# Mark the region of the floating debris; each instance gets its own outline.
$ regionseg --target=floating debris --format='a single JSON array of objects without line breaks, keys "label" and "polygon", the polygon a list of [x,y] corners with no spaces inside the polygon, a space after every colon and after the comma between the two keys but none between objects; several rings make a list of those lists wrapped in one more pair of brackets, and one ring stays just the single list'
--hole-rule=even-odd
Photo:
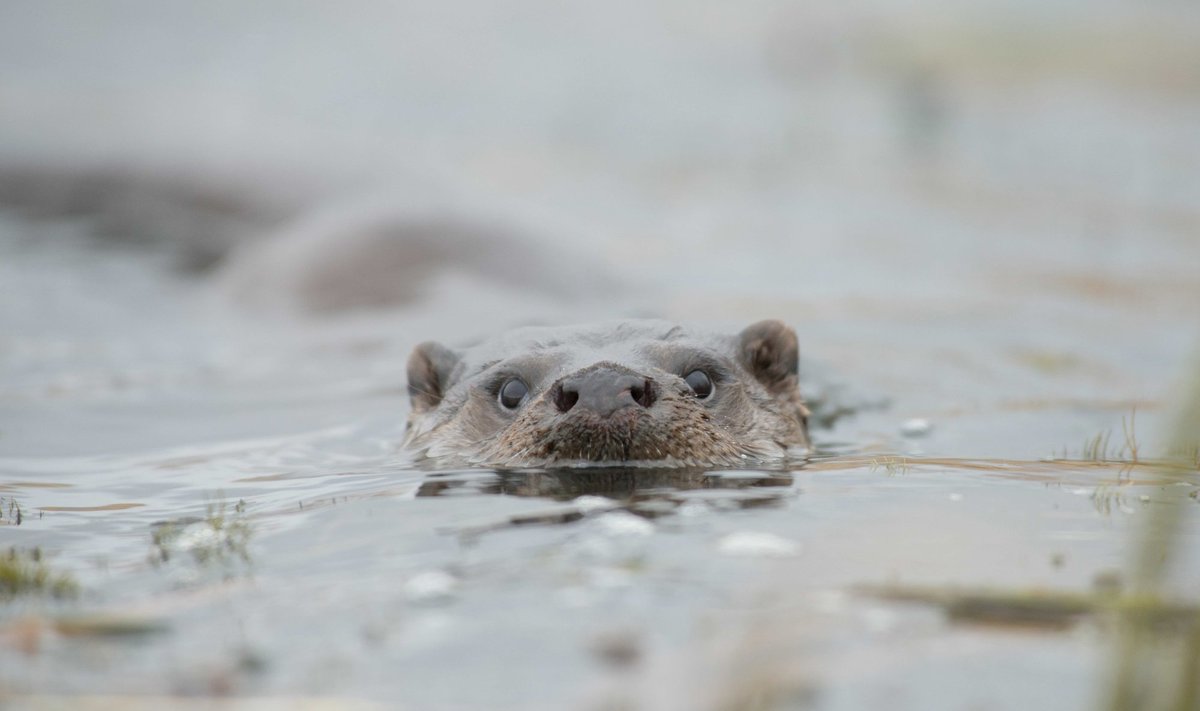
[{"label": "floating debris", "polygon": [[1081,592],[1043,590],[965,589],[894,585],[856,587],[858,593],[892,601],[921,603],[941,607],[951,622],[1049,629],[1067,629],[1086,616],[1111,612],[1131,614],[1156,626],[1168,628],[1181,622],[1194,622],[1200,614],[1200,609],[1193,605],[1174,604],[1148,596],[1119,595],[1109,586],[1098,586],[1097,591]]},{"label": "floating debris", "polygon": [[924,418],[911,418],[902,423],[900,430],[902,436],[910,438],[918,438],[927,436],[932,430],[932,423],[928,420]]},{"label": "floating debris", "polygon": [[156,618],[133,614],[101,613],[84,614],[56,617],[50,622],[55,631],[66,636],[95,637],[133,637],[165,632],[169,629],[166,623]]}]

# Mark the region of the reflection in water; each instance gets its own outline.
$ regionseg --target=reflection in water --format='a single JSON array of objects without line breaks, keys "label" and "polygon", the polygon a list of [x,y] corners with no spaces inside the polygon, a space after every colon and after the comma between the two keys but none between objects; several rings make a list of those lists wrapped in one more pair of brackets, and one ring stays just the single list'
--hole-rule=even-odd
[{"label": "reflection in water", "polygon": [[500,494],[524,497],[544,497],[564,502],[581,496],[602,496],[631,503],[651,499],[669,499],[675,492],[699,489],[742,489],[762,487],[789,487],[793,481],[791,473],[761,471],[717,472],[699,469],[661,469],[604,467],[583,469],[497,471],[481,478],[479,474],[451,474],[431,478],[421,485],[417,496],[439,496],[463,490],[484,494]]},{"label": "reflection in water", "polygon": [[[573,523],[593,513],[620,510],[648,519],[674,514],[690,501],[703,508],[742,509],[779,506],[792,490],[793,476],[787,472],[749,471],[710,471],[698,469],[605,468],[512,471],[496,471],[486,474],[463,472],[432,477],[420,486],[416,496],[429,497],[463,494],[495,494],[568,501],[572,503],[504,517],[488,523],[448,530],[467,540],[489,532],[517,526]],[[716,496],[694,503],[695,494],[702,491],[711,492]]]}]

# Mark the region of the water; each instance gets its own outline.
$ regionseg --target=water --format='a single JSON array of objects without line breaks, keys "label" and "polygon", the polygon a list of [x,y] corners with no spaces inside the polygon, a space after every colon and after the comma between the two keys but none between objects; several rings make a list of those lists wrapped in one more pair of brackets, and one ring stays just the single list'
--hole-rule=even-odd
[{"label": "water", "polygon": [[[0,545],[42,548],[52,569],[72,574],[83,592],[73,602],[21,598],[0,606],[0,697],[20,708],[60,695],[210,695],[316,697],[412,708],[734,708],[757,688],[814,708],[1092,708],[1112,636],[1090,620],[1056,632],[954,623],[935,606],[873,598],[861,586],[890,584],[1088,591],[1128,561],[1131,534],[1156,507],[1198,505],[1147,467],[1085,458],[1086,440],[1110,432],[1110,459],[1129,458],[1122,423],[1131,421],[1143,457],[1161,456],[1175,395],[1197,353],[1200,249],[1200,97],[1186,71],[1164,74],[1196,19],[1186,8],[1162,17],[1117,7],[1027,67],[988,53],[989,23],[957,18],[977,50],[956,49],[939,30],[871,6],[817,16],[762,2],[737,12],[661,3],[639,22],[641,7],[509,17],[497,10],[309,9],[294,16],[237,7],[154,11],[137,6],[78,21],[103,30],[84,43],[49,44],[61,21],[37,3],[6,8],[0,157],[78,170],[99,164],[190,174],[200,185],[232,184],[265,209],[262,228],[286,244],[315,215],[354,213],[356,200],[446,205],[469,214],[501,214],[577,258],[558,268],[615,278],[619,296],[572,301],[451,271],[426,285],[411,304],[314,318],[290,306],[287,277],[247,262],[280,303],[248,306],[234,272],[180,273],[169,233],[147,243],[114,241],[94,215],[36,217],[15,208],[0,213],[0,497],[21,507],[22,523],[0,518]],[[403,366],[413,344],[431,338],[458,343],[528,321],[568,322],[635,314],[694,320],[732,330],[764,317],[783,318],[799,330],[805,387],[861,410],[814,434],[819,456],[788,472],[421,472],[398,447],[407,408]],[[1083,49],[1109,17],[1147,33],[1140,52],[1102,61]],[[125,637],[55,633],[45,620],[96,613],[158,630]],[[1170,589],[1194,599],[1200,568],[1193,514]],[[1004,6],[994,12],[1047,25],[1034,9]],[[493,73],[481,72],[465,48],[487,50]],[[902,433],[912,418],[927,419],[928,432]],[[1160,82],[1128,81],[1153,69]],[[80,112],[89,95],[105,110]]]}]

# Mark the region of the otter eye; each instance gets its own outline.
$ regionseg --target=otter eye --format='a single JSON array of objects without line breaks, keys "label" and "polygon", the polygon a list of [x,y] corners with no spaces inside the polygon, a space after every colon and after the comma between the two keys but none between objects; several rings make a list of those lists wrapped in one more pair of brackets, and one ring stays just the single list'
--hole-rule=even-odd
[{"label": "otter eye", "polygon": [[511,410],[517,409],[522,403],[528,393],[528,386],[519,379],[513,378],[504,383],[499,392],[499,398],[500,402],[504,408]]},{"label": "otter eye", "polygon": [[709,375],[702,370],[693,370],[684,377],[685,381],[698,398],[705,399],[709,397],[713,392],[714,388],[713,383]]}]

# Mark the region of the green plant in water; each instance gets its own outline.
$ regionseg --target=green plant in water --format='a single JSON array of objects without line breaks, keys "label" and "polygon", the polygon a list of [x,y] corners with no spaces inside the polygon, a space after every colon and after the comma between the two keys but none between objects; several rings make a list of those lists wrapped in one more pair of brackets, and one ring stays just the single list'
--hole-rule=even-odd
[{"label": "green plant in water", "polygon": [[24,549],[10,547],[0,555],[0,602],[24,595],[42,596],[59,599],[75,596],[78,592],[78,585],[70,575],[53,572],[44,561],[40,548]]},{"label": "green plant in water", "polygon": [[930,587],[896,585],[858,586],[858,592],[887,600],[921,603],[941,607],[951,622],[1033,627],[1056,629],[1067,628],[1083,617],[1116,611],[1136,619],[1141,623],[1160,628],[1189,622],[1200,613],[1198,606],[1164,604],[1160,599],[1121,594],[1117,584],[1100,578],[1092,591],[1084,592],[1032,589]]},{"label": "green plant in water", "polygon": [[1105,431],[1085,440],[1081,454],[1081,458],[1086,461],[1101,462],[1106,462],[1111,461],[1109,449],[1109,444],[1111,433],[1110,431]]},{"label": "green plant in water", "polygon": [[1119,453],[1123,460],[1131,464],[1138,464],[1139,460],[1138,456],[1140,447],[1136,437],[1135,425],[1136,413],[1136,407],[1132,410],[1128,419],[1122,416],[1122,426],[1125,442],[1120,453]]},{"label": "green plant in water", "polygon": [[[1200,614],[1193,613],[1172,627],[1175,634],[1170,635],[1127,610],[1114,608],[1112,612],[1119,622],[1119,639],[1109,683],[1107,708],[1111,711],[1153,710],[1194,711],[1200,707]],[[1133,595],[1161,604],[1164,582],[1171,563],[1181,554],[1182,542],[1180,534],[1184,516],[1195,508],[1185,505],[1186,495],[1196,490],[1192,487],[1167,486],[1160,489],[1170,498],[1149,509],[1132,566]],[[1157,467],[1168,482],[1198,484],[1195,438],[1200,431],[1200,371],[1198,367],[1172,436],[1168,460]],[[1131,417],[1126,447],[1136,459],[1137,449]]]},{"label": "green plant in water", "polygon": [[236,561],[249,565],[251,561],[248,545],[253,535],[253,528],[245,516],[246,503],[240,499],[230,512],[225,501],[207,504],[205,518],[186,518],[157,523],[153,528],[151,562],[158,564],[167,563],[175,553],[188,552],[196,563],[203,567],[231,564]]},{"label": "green plant in water", "polygon": [[[1081,452],[1081,460],[1104,464],[1121,464],[1121,475],[1129,474],[1134,467],[1151,468],[1160,472],[1170,472],[1175,481],[1200,487],[1200,481],[1189,480],[1186,475],[1200,471],[1200,446],[1195,439],[1200,432],[1182,435],[1169,445],[1164,457],[1142,459],[1142,446],[1137,437],[1136,426],[1136,407],[1129,415],[1122,417],[1122,433],[1124,441],[1120,448],[1110,447],[1111,431],[1104,431],[1085,440]],[[1112,494],[1102,490],[1106,485],[1102,483],[1093,496],[1100,504]],[[1052,455],[1055,460],[1072,461],[1068,447],[1063,447],[1062,452]],[[1098,504],[1098,509],[1108,514],[1111,506]],[[1123,484],[1118,477],[1117,485]],[[1183,479],[1178,478],[1180,474],[1185,475]]]}]

